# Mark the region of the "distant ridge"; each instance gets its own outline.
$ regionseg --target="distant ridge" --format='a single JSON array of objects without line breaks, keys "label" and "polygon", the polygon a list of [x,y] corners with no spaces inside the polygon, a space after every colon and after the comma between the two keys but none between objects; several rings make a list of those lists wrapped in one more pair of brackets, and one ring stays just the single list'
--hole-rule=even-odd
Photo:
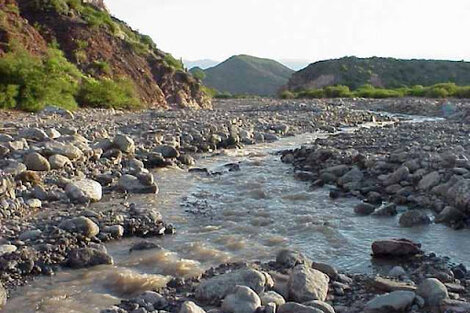
[{"label": "distant ridge", "polygon": [[331,85],[345,85],[353,89],[355,89],[365,84],[370,84],[376,87],[394,88],[398,87],[420,85],[428,86],[438,83],[449,82],[453,82],[459,85],[470,85],[470,62],[458,61],[430,60],[406,60],[402,59],[374,57],[368,58],[344,57],[344,58],[321,61],[310,64],[308,67],[293,74],[288,84],[289,90],[308,89],[316,89]]},{"label": "distant ridge", "polygon": [[281,87],[285,85],[294,71],[285,66],[277,61],[245,55],[230,56],[230,58],[214,67],[204,70],[205,77],[202,82],[209,87],[214,88],[220,92],[228,92],[232,94],[243,94],[267,96],[275,95]]}]

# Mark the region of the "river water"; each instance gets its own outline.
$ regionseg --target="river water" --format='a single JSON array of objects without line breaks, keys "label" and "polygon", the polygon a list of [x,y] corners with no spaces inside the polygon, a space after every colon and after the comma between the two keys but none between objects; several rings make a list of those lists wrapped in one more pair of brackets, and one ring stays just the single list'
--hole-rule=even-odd
[{"label": "river water", "polygon": [[[27,286],[14,291],[11,298],[2,312],[9,313],[31,312],[56,313],[98,313],[101,309],[119,302],[121,298],[131,297],[143,291],[164,286],[171,276],[189,277],[198,275],[211,266],[226,262],[245,260],[272,260],[279,248],[290,247],[301,250],[313,260],[334,265],[340,269],[355,272],[372,272],[376,270],[370,258],[370,244],[379,238],[402,237],[421,242],[425,251],[451,257],[453,261],[466,263],[470,258],[470,250],[460,248],[465,245],[470,234],[468,230],[454,231],[442,225],[433,225],[411,228],[398,227],[398,217],[385,218],[356,216],[352,210],[359,201],[353,198],[335,200],[329,199],[329,187],[311,190],[308,183],[294,179],[292,166],[281,162],[275,151],[297,147],[327,134],[307,134],[283,139],[275,143],[255,145],[241,150],[232,150],[213,155],[203,155],[197,164],[221,174],[209,176],[205,174],[174,169],[158,170],[155,175],[160,187],[160,193],[156,196],[133,196],[129,200],[140,206],[158,207],[166,221],[175,224],[177,231],[175,235],[149,239],[164,247],[160,250],[140,251],[129,253],[129,248],[140,239],[128,239],[108,244],[108,250],[115,260],[115,266],[101,266],[90,269],[59,271],[54,277],[40,277]],[[240,171],[228,171],[227,163],[238,163]]]}]

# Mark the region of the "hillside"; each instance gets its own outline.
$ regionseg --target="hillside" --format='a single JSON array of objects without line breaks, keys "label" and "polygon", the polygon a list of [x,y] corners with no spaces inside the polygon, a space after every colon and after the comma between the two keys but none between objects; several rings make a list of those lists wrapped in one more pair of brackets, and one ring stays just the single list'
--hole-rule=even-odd
[{"label": "hillside", "polygon": [[[67,61],[74,65],[83,75],[98,79],[124,79],[132,83],[140,100],[147,106],[164,107],[176,106],[197,108],[210,106],[210,101],[202,90],[200,83],[185,71],[180,61],[174,59],[171,55],[159,50],[150,38],[133,30],[125,23],[110,16],[102,0],[0,0],[0,59],[13,50],[24,50],[36,57],[40,58],[46,55],[50,49],[61,50]],[[12,82],[2,82],[8,84]]]},{"label": "hillside", "polygon": [[208,86],[216,89],[220,92],[228,92],[232,94],[271,95],[275,95],[282,86],[286,84],[291,75],[294,71],[279,63],[273,60],[268,59],[264,59],[246,55],[240,55],[231,57],[225,61],[214,67],[204,70],[205,77],[202,82]]},{"label": "hillside", "polygon": [[354,89],[366,84],[370,84],[376,87],[394,88],[398,87],[420,85],[427,86],[444,82],[453,82],[459,85],[470,85],[470,62],[431,60],[406,60],[390,58],[380,58],[376,57],[368,58],[345,57],[340,59],[329,60],[313,63],[304,69],[293,74],[288,84],[289,90],[310,89],[316,89],[331,85],[345,85]]}]

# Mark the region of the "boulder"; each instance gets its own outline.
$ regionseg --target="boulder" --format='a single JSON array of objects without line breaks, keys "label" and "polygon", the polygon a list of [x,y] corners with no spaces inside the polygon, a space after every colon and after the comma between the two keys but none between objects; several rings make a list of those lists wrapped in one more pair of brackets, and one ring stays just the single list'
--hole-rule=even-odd
[{"label": "boulder", "polygon": [[48,138],[48,137],[45,131],[41,129],[37,128],[21,128],[19,132],[19,137],[27,139],[32,140],[42,141]]},{"label": "boulder", "polygon": [[428,278],[423,281],[419,284],[417,289],[416,294],[420,296],[425,300],[425,304],[430,307],[434,306],[438,306],[441,301],[449,298],[448,292],[446,286],[437,279],[435,278]]},{"label": "boulder", "polygon": [[354,209],[354,211],[356,214],[365,216],[374,213],[375,209],[375,206],[371,204],[365,203],[359,203]]},{"label": "boulder", "polygon": [[324,313],[323,311],[319,309],[314,307],[308,306],[293,302],[288,302],[278,308],[277,313]]},{"label": "boulder", "polygon": [[337,269],[332,266],[328,264],[316,262],[312,262],[312,268],[317,270],[328,275],[331,279],[335,279],[337,278],[339,273],[338,273]]},{"label": "boulder", "polygon": [[44,144],[42,151],[43,154],[48,156],[57,155],[61,155],[66,157],[70,160],[74,160],[79,158],[83,156],[83,152],[78,148],[71,144],[64,143],[56,141],[52,141]]},{"label": "boulder", "polygon": [[306,257],[303,254],[298,251],[290,249],[283,249],[278,252],[278,253],[276,257],[276,263],[277,263],[282,266],[286,267],[291,268],[299,264],[305,264],[309,266],[311,266],[312,262]]},{"label": "boulder", "polygon": [[349,171],[341,177],[339,178],[338,183],[343,186],[349,183],[351,183],[360,182],[364,177],[363,173],[362,172],[359,168],[355,166]]},{"label": "boulder", "polygon": [[38,153],[36,152],[32,152],[27,155],[24,159],[24,164],[26,165],[27,169],[34,171],[48,171],[52,168],[51,167],[47,159]]},{"label": "boulder", "polygon": [[232,293],[228,294],[223,301],[222,306],[222,310],[226,313],[254,313],[257,308],[261,306],[261,301],[258,295],[251,289],[245,286],[236,286]]},{"label": "boulder", "polygon": [[235,286],[240,285],[248,287],[255,291],[256,293],[260,293],[263,291],[266,284],[266,277],[259,271],[251,269],[243,269],[216,276],[204,281],[202,281],[196,289],[195,295],[198,300],[211,302],[215,302],[222,299],[234,290]]},{"label": "boulder", "polygon": [[383,206],[376,210],[373,214],[375,216],[387,217],[388,216],[394,216],[398,214],[397,208],[396,204],[391,203],[393,204],[388,204]]},{"label": "boulder", "polygon": [[67,166],[71,166],[72,163],[71,163],[70,159],[65,156],[58,154],[57,154],[49,157],[49,162],[50,164],[52,169],[61,169]]},{"label": "boulder", "polygon": [[439,184],[441,178],[439,172],[435,171],[426,175],[419,181],[418,185],[418,189],[425,191],[427,191],[431,189]]},{"label": "boulder", "polygon": [[372,246],[373,256],[376,257],[399,257],[412,256],[421,253],[421,245],[406,239],[390,239],[388,240],[380,240],[373,242]]},{"label": "boulder", "polygon": [[393,292],[382,295],[377,296],[366,304],[365,308],[365,312],[387,313],[390,312],[405,312],[412,304],[416,296],[414,292],[410,291],[393,291]]},{"label": "boulder", "polygon": [[89,267],[106,264],[111,265],[113,264],[113,258],[101,249],[98,249],[87,247],[81,248],[74,249],[69,252],[67,256],[66,262],[66,266],[73,268],[82,268]]},{"label": "boulder", "polygon": [[133,139],[126,135],[122,134],[117,134],[114,138],[113,143],[119,150],[125,153],[135,153],[135,145]]},{"label": "boulder", "polygon": [[119,180],[117,185],[117,189],[121,191],[126,192],[140,194],[150,193],[157,194],[158,192],[158,187],[156,183],[149,182],[146,184],[143,183],[142,180],[135,176],[129,175],[123,175]]},{"label": "boulder", "polygon": [[318,300],[325,301],[328,291],[328,287],[329,279],[327,275],[317,270],[309,268],[305,265],[297,265],[292,271],[288,281],[289,297],[296,302],[304,302],[312,300]]},{"label": "boulder", "polygon": [[0,257],[4,255],[12,253],[16,251],[17,251],[17,247],[15,245],[3,244],[5,245],[0,245]]},{"label": "boulder", "polygon": [[409,175],[409,170],[406,166],[402,166],[396,170],[385,179],[383,181],[384,186],[388,186],[400,183],[402,181],[407,179]]},{"label": "boulder", "polygon": [[470,179],[463,179],[456,182],[451,186],[447,189],[445,196],[448,202],[458,209],[459,209],[466,213],[470,212]]},{"label": "boulder", "polygon": [[72,233],[78,233],[86,237],[90,238],[98,235],[100,231],[99,226],[90,219],[82,216],[83,217],[78,217],[70,219],[64,221],[59,224],[59,228],[60,228]]},{"label": "boulder", "polygon": [[322,301],[316,300],[312,300],[314,301],[311,301],[303,303],[304,305],[315,308],[320,310],[324,313],[335,313],[335,311],[333,307],[327,303]]},{"label": "boulder", "polygon": [[7,294],[6,290],[0,282],[0,310],[4,307],[7,301]]},{"label": "boulder", "polygon": [[74,181],[67,184],[65,190],[67,194],[71,200],[80,203],[85,203],[89,201],[94,202],[100,201],[102,197],[102,189],[101,185],[97,182],[93,180],[89,179],[83,179],[81,180]]},{"label": "boulder", "polygon": [[459,301],[447,299],[440,301],[440,312],[464,313],[466,313],[470,312],[470,303],[468,302]]},{"label": "boulder", "polygon": [[283,296],[274,291],[266,291],[268,292],[264,292],[260,295],[261,303],[264,307],[265,306],[270,303],[275,303],[278,307],[286,302]]},{"label": "boulder", "polygon": [[435,219],[436,224],[437,223],[450,223],[463,220],[465,216],[461,211],[453,207],[449,206],[447,206],[441,211]]},{"label": "boulder", "polygon": [[201,307],[197,306],[194,302],[190,301],[185,301],[181,307],[179,313],[206,313]]},{"label": "boulder", "polygon": [[424,212],[420,210],[410,210],[403,213],[400,217],[399,222],[400,226],[405,227],[411,227],[421,225],[427,225],[431,223],[431,220],[429,216]]},{"label": "boulder", "polygon": [[154,152],[159,153],[165,158],[178,158],[180,155],[179,151],[174,147],[169,145],[158,145],[154,150]]}]

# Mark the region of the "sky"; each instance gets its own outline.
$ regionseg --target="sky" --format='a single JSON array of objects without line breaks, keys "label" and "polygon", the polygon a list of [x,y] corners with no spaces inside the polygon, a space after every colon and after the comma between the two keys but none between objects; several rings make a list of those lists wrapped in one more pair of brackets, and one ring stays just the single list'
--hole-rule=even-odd
[{"label": "sky", "polygon": [[185,60],[211,59],[221,61],[235,54],[246,54],[280,60],[303,60],[314,61],[354,55],[360,57],[380,56],[385,57],[463,60],[470,61],[470,42],[468,38],[470,27],[470,0],[201,0],[104,0],[112,14],[125,21],[135,29],[152,37],[159,48]]}]

